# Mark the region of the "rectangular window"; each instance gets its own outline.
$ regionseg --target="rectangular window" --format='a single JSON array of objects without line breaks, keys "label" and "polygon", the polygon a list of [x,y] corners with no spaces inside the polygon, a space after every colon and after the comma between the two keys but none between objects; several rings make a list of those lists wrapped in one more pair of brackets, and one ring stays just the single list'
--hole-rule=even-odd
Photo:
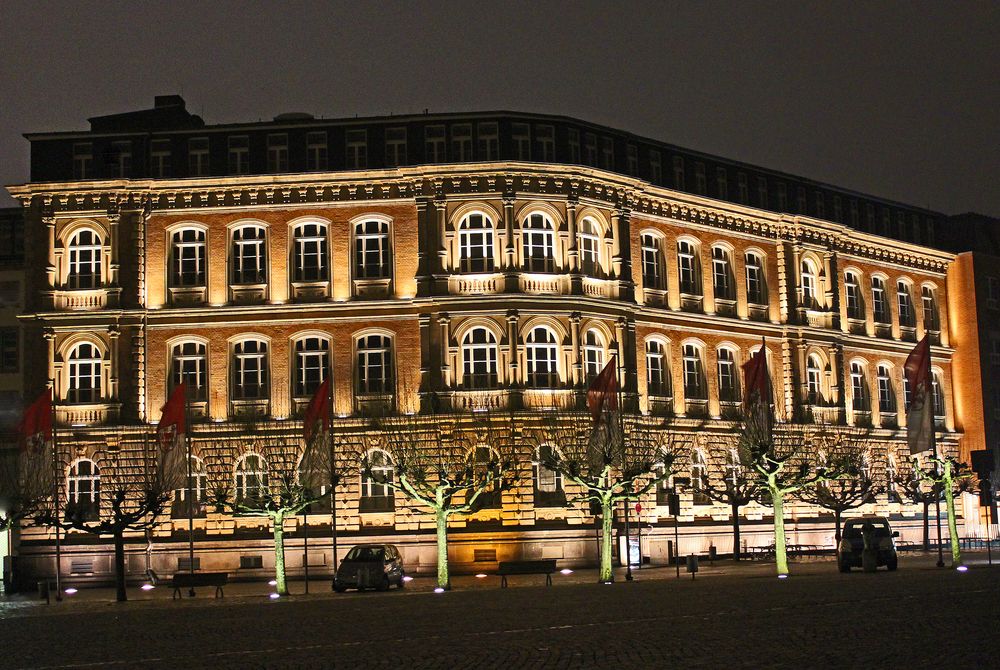
[{"label": "rectangular window", "polygon": [[245,136],[228,137],[228,173],[234,175],[243,175],[249,173],[249,138]]},{"label": "rectangular window", "polygon": [[271,173],[279,173],[288,171],[288,136],[284,133],[279,134],[269,134],[267,137],[267,170]]},{"label": "rectangular window", "polygon": [[718,198],[722,200],[729,200],[728,177],[728,172],[726,168],[722,167],[717,167],[715,172],[716,182],[716,193]]},{"label": "rectangular window", "polygon": [[857,275],[852,272],[845,273],[845,290],[847,313],[848,318],[853,319],[863,319],[864,317],[862,309],[860,288]]},{"label": "rectangular window", "polygon": [[93,177],[93,151],[91,143],[87,142],[85,143],[75,143],[73,146],[73,179],[78,180],[89,179]]},{"label": "rectangular window", "polygon": [[209,143],[208,138],[192,138],[188,140],[188,176],[194,177],[207,176],[209,173]]},{"label": "rectangular window", "polygon": [[601,137],[601,167],[606,170],[614,170],[614,148],[613,139],[609,137]]},{"label": "rectangular window", "polygon": [[387,167],[397,167],[407,164],[407,129],[404,127],[386,128],[385,139],[385,162]]},{"label": "rectangular window", "polygon": [[742,172],[738,172],[738,202],[742,204],[749,204],[749,193],[748,178],[746,174]]},{"label": "rectangular window", "polygon": [[807,195],[805,189],[800,186],[797,190],[797,214],[801,215],[805,215],[808,213],[807,208]]},{"label": "rectangular window", "polygon": [[681,191],[685,190],[685,171],[684,158],[681,156],[673,156],[672,162],[673,166],[673,185],[675,189]]},{"label": "rectangular window", "polygon": [[764,278],[764,271],[762,259],[755,253],[747,253],[745,257],[746,278],[747,286],[747,300],[749,304],[761,305],[766,303],[766,298]]},{"label": "rectangular window", "polygon": [[866,203],[865,212],[865,224],[864,231],[875,233],[875,209],[873,203]]},{"label": "rectangular window", "polygon": [[701,195],[707,194],[707,179],[705,169],[705,164],[701,162],[695,162],[695,192]]},{"label": "rectangular window", "polygon": [[568,141],[568,161],[572,164],[581,164],[581,153],[580,134],[578,129],[570,129],[567,131]]},{"label": "rectangular window", "polygon": [[886,324],[890,322],[888,307],[886,302],[884,281],[880,278],[876,277],[872,279],[872,304],[874,315],[874,319],[877,323]]},{"label": "rectangular window", "polygon": [[850,224],[853,228],[858,229],[860,225],[860,219],[858,202],[852,198],[849,205],[850,217]]},{"label": "rectangular window", "polygon": [[19,333],[17,328],[2,328],[0,331],[0,373],[15,373],[19,371]]},{"label": "rectangular window", "polygon": [[555,162],[555,138],[554,127],[550,125],[535,126],[535,139],[538,152],[537,157],[539,161],[548,162]]},{"label": "rectangular window", "polygon": [[700,294],[696,266],[696,256],[697,250],[690,242],[684,241],[678,242],[678,262],[680,286],[680,292],[693,295]]},{"label": "rectangular window", "polygon": [[511,123],[511,133],[513,148],[513,156],[515,160],[522,161],[531,161],[530,132],[530,128],[528,124],[524,123]]},{"label": "rectangular window", "polygon": [[151,141],[150,156],[150,176],[154,178],[162,178],[171,176],[171,140],[167,139],[156,139]]},{"label": "rectangular window", "polygon": [[652,183],[658,185],[662,184],[663,178],[661,158],[660,152],[656,150],[650,150],[649,154],[650,172],[650,176]]},{"label": "rectangular window", "polygon": [[834,195],[833,200],[833,217],[834,221],[839,222],[843,222],[842,200],[840,195]]},{"label": "rectangular window", "polygon": [[307,171],[323,171],[328,169],[328,146],[327,133],[322,131],[310,132],[306,134],[306,149]]},{"label": "rectangular window", "polygon": [[759,176],[756,178],[757,192],[757,198],[758,206],[762,208],[769,208],[768,193],[768,186],[766,177]]},{"label": "rectangular window", "polygon": [[884,236],[891,236],[891,213],[888,208],[883,207],[881,210],[879,233]]},{"label": "rectangular window", "polygon": [[446,153],[445,126],[441,125],[425,126],[425,160],[429,163],[442,163],[446,161]]},{"label": "rectangular window", "polygon": [[451,159],[455,162],[470,162],[473,160],[472,133],[472,128],[471,124],[456,124],[451,127]]},{"label": "rectangular window", "polygon": [[346,130],[345,149],[345,161],[347,169],[367,169],[367,131],[363,129]]},{"label": "rectangular window", "polygon": [[684,345],[683,352],[683,380],[685,397],[689,399],[704,399],[704,386],[702,382],[702,365],[700,351],[693,345]]},{"label": "rectangular window", "polygon": [[597,136],[593,133],[586,133],[584,139],[584,164],[596,167],[597,165]]},{"label": "rectangular window", "polygon": [[825,218],[826,216],[825,196],[823,192],[817,190],[815,193],[815,214],[817,218]]},{"label": "rectangular window", "polygon": [[788,210],[787,188],[785,182],[778,182],[776,186],[777,209],[781,212],[787,212]]},{"label": "rectangular window", "polygon": [[909,286],[907,283],[901,281],[897,283],[897,300],[898,314],[900,325],[906,327],[911,327],[915,325],[915,315],[912,306],[912,299]]},{"label": "rectangular window", "polygon": [[499,159],[499,139],[498,124],[495,122],[483,122],[477,124],[478,160],[487,161],[494,161]]},{"label": "rectangular window", "polygon": [[906,239],[906,217],[905,212],[899,211],[896,217],[896,235],[897,239]]},{"label": "rectangular window", "polygon": [[642,270],[643,284],[645,288],[658,289],[663,289],[662,257],[660,247],[660,240],[656,236],[649,234],[644,234],[641,238]]},{"label": "rectangular window", "polygon": [[132,142],[127,141],[116,141],[111,143],[110,166],[110,175],[114,178],[127,178],[131,176],[132,168]]},{"label": "rectangular window", "polygon": [[940,326],[934,290],[928,286],[923,286],[921,292],[924,324],[925,330],[934,331],[940,330]]},{"label": "rectangular window", "polygon": [[637,176],[639,171],[638,158],[638,149],[636,145],[632,144],[628,144],[626,148],[627,150],[627,173],[633,176]]},{"label": "rectangular window", "polygon": [[726,300],[731,300],[735,298],[730,274],[730,265],[728,252],[722,247],[715,247],[712,249],[713,261],[713,287],[715,298]]}]

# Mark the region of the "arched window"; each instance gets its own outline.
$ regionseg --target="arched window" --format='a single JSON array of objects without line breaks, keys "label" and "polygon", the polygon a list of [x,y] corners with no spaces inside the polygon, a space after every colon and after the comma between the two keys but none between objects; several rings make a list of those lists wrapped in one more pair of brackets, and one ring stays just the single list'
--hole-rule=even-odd
[{"label": "arched window", "polygon": [[467,457],[473,470],[476,474],[476,479],[485,478],[491,471],[494,478],[493,483],[486,487],[478,497],[474,508],[481,509],[500,509],[502,505],[502,494],[499,479],[500,474],[499,465],[499,456],[495,450],[485,445],[480,445],[470,450]]},{"label": "arched window", "polygon": [[490,330],[484,327],[474,327],[465,334],[462,344],[463,370],[463,386],[474,389],[485,389],[494,388],[498,383],[497,364],[498,353],[496,338]]},{"label": "arched window", "polygon": [[325,281],[329,279],[329,270],[328,228],[325,223],[317,222],[307,222],[296,225],[293,231],[293,255],[294,281],[309,282]]},{"label": "arched window", "polygon": [[300,337],[295,343],[294,393],[297,398],[310,397],[316,392],[327,377],[330,368],[329,357],[329,350],[330,344],[328,338],[317,336]]},{"label": "arched window", "polygon": [[691,468],[690,472],[692,495],[693,493],[693,503],[697,505],[706,505],[711,504],[711,500],[703,491],[708,482],[708,469],[706,459],[701,450],[694,449],[691,455]]},{"label": "arched window", "polygon": [[852,271],[847,271],[845,274],[845,291],[847,318],[860,320],[865,319],[863,298],[860,286],[860,280],[858,274]]},{"label": "arched window", "polygon": [[693,295],[701,295],[700,270],[700,265],[697,246],[689,240],[681,240],[677,242],[678,258],[678,273],[681,293]]},{"label": "arched window", "polygon": [[865,412],[870,411],[870,405],[867,381],[864,367],[861,363],[855,362],[850,365],[850,372],[852,392],[852,407],[854,411]]},{"label": "arched window", "polygon": [[371,471],[370,473],[361,472],[361,495],[359,503],[359,512],[390,512],[395,509],[394,490],[390,484],[393,480],[394,471],[391,459],[385,451],[375,449],[368,453],[367,458]]},{"label": "arched window", "polygon": [[99,287],[102,281],[102,263],[103,246],[101,238],[98,233],[90,229],[83,229],[76,232],[69,240],[68,249],[69,266],[68,271],[68,286],[73,289],[93,289]]},{"label": "arched window", "polygon": [[735,300],[735,288],[733,280],[731,262],[729,251],[724,246],[716,246],[712,248],[713,280],[713,290],[715,298],[725,300]]},{"label": "arched window", "polygon": [[910,284],[901,280],[897,282],[897,306],[900,326],[905,327],[911,327],[915,326],[915,313],[913,308]]},{"label": "arched window", "polygon": [[65,515],[66,519],[76,519],[88,521],[95,521],[99,518],[100,510],[100,471],[96,463],[88,459],[82,459],[72,463],[68,471],[67,484],[67,501]]},{"label": "arched window", "polygon": [[806,372],[807,390],[807,404],[812,405],[820,405],[825,401],[822,384],[822,367],[820,359],[814,353],[807,358]]},{"label": "arched window", "polygon": [[355,246],[354,275],[355,279],[387,279],[391,277],[390,224],[384,220],[367,220],[357,223],[354,228]]},{"label": "arched window", "polygon": [[811,259],[803,259],[801,266],[801,283],[803,306],[814,309],[817,305],[817,273],[816,266]]},{"label": "arched window", "polygon": [[543,444],[535,449],[532,467],[532,474],[534,493],[534,507],[561,507],[566,505],[566,497],[563,488],[563,479],[561,473],[550,469],[545,465],[552,457],[554,449],[551,445]]},{"label": "arched window", "polygon": [[940,372],[934,371],[932,374],[932,387],[934,416],[937,418],[942,418],[946,416],[946,406],[943,385]]},{"label": "arched window", "polygon": [[606,345],[603,337],[600,332],[593,328],[586,331],[583,344],[585,378],[588,383],[597,377],[603,369],[605,365],[605,359]]},{"label": "arched window", "polygon": [[545,214],[536,212],[530,214],[523,220],[521,233],[522,239],[522,248],[525,270],[531,272],[553,272],[555,268],[554,247],[554,226],[552,220]]},{"label": "arched window", "polygon": [[704,382],[704,367],[701,349],[697,344],[683,344],[683,378],[685,399],[707,399],[706,386]]},{"label": "arched window", "polygon": [[891,413],[895,412],[895,390],[892,381],[891,374],[891,370],[889,366],[883,364],[878,366],[877,371],[877,380],[879,404],[879,409],[881,413]]},{"label": "arched window", "polygon": [[537,326],[528,335],[526,344],[527,366],[527,383],[529,387],[538,388],[552,388],[558,385],[557,352],[557,344],[555,336],[547,327]]},{"label": "arched window", "polygon": [[720,401],[734,403],[740,400],[740,385],[736,355],[733,349],[726,347],[722,347],[717,350],[717,362],[719,397]]},{"label": "arched window", "polygon": [[912,398],[910,385],[906,374],[902,374],[902,381],[904,396],[904,411],[909,413]]},{"label": "arched window", "polygon": [[642,267],[642,279],[644,288],[660,290],[665,289],[665,271],[661,236],[650,233],[643,233],[641,237]]},{"label": "arched window", "polygon": [[199,228],[186,228],[173,232],[171,240],[171,261],[170,286],[175,288],[184,287],[197,287],[206,285],[206,234],[204,230]]},{"label": "arched window", "polygon": [[361,395],[384,395],[393,393],[393,362],[392,341],[389,336],[378,334],[371,334],[357,339],[357,366],[356,373],[357,393]]},{"label": "arched window", "polygon": [[70,352],[68,364],[68,390],[67,401],[71,403],[95,403],[100,401],[102,397],[102,371],[103,361],[101,351],[93,344],[85,342],[76,345]]},{"label": "arched window", "polygon": [[886,298],[885,282],[882,277],[872,277],[872,303],[874,319],[877,323],[884,324],[890,323],[889,307]]},{"label": "arched window", "polygon": [[670,396],[670,381],[668,361],[664,344],[660,340],[648,339],[645,346],[646,353],[647,394],[653,396]]},{"label": "arched window", "polygon": [[255,453],[247,453],[240,457],[236,464],[234,481],[235,487],[235,497],[237,502],[257,503],[270,496],[268,468],[264,457]]},{"label": "arched window", "polygon": [[746,279],[747,299],[749,304],[762,305],[767,305],[767,288],[764,262],[762,256],[755,252],[747,252],[745,256]]},{"label": "arched window", "polygon": [[190,480],[184,472],[184,479],[187,483],[180,488],[175,490],[171,507],[171,518],[185,518],[189,516],[189,506],[190,508],[190,515],[196,518],[203,518],[206,514],[208,495],[207,487],[208,483],[206,470],[203,460],[192,455],[190,462]]},{"label": "arched window", "polygon": [[187,341],[173,345],[171,352],[171,389],[182,383],[186,384],[186,393],[189,400],[195,402],[207,401],[207,359],[206,344],[195,341]]},{"label": "arched window", "polygon": [[937,306],[937,301],[935,289],[932,286],[924,285],[921,290],[923,312],[924,328],[929,331],[940,331],[940,318]]},{"label": "arched window", "polygon": [[580,222],[578,235],[579,239],[579,249],[581,270],[584,275],[599,276],[603,271],[601,247],[601,230],[596,221],[590,217],[584,217]]},{"label": "arched window", "polygon": [[232,233],[231,270],[231,280],[233,284],[265,284],[267,280],[267,268],[266,231],[264,227],[249,225],[235,229]]},{"label": "arched window", "polygon": [[268,346],[266,341],[250,339],[237,342],[233,350],[232,373],[232,395],[234,400],[252,400],[267,399],[269,395],[269,369]]},{"label": "arched window", "polygon": [[492,220],[484,214],[479,212],[467,214],[462,220],[459,227],[459,239],[460,265],[461,271],[474,273],[489,272],[494,271],[494,228]]}]

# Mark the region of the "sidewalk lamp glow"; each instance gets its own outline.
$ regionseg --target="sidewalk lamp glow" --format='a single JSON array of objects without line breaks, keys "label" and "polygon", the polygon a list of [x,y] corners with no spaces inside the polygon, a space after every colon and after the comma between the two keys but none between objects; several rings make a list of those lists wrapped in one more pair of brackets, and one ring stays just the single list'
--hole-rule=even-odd
[{"label": "sidewalk lamp glow", "polygon": [[566,575],[572,574],[573,570],[567,568],[563,568],[560,572],[561,574]]},{"label": "sidewalk lamp glow", "polygon": [[141,590],[146,591],[150,591],[154,589],[155,587],[154,585],[147,583],[140,586]]},{"label": "sidewalk lamp glow", "polygon": [[437,587],[434,589],[434,593],[444,593],[445,589],[441,587]]},{"label": "sidewalk lamp glow", "polygon": [[73,595],[77,593],[79,591],[75,588],[71,587],[64,589],[64,593],[68,595]]},{"label": "sidewalk lamp glow", "polygon": [[406,582],[411,582],[413,579],[413,577],[407,575],[403,577],[403,581]]},{"label": "sidewalk lamp glow", "polygon": [[275,580],[271,580],[267,583],[271,586],[275,586],[277,585],[277,581]]},{"label": "sidewalk lamp glow", "polygon": [[479,573],[475,575],[476,578],[481,579],[485,578],[488,576],[484,573]]},{"label": "sidewalk lamp glow", "polygon": [[961,565],[956,568],[956,570],[963,573],[968,571],[968,567],[964,565]]},{"label": "sidewalk lamp glow", "polygon": [[269,598],[273,600],[276,600],[280,598],[280,596],[278,593],[274,592],[269,595]]},{"label": "sidewalk lamp glow", "polygon": [[787,579],[789,575],[785,574],[779,574],[778,577],[778,579]]}]

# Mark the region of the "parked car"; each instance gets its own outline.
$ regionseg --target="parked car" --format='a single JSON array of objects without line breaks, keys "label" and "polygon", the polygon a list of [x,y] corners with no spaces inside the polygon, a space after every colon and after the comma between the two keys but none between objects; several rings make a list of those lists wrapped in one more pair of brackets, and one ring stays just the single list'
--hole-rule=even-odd
[{"label": "parked car", "polygon": [[872,524],[873,541],[877,554],[877,566],[885,566],[888,570],[893,571],[897,569],[898,561],[894,538],[899,537],[899,533],[891,530],[888,520],[883,517],[862,517],[848,520],[843,527],[842,538],[838,546],[837,559],[838,567],[841,572],[850,572],[852,567],[862,567],[862,556],[865,544],[864,539],[864,529],[867,524]]},{"label": "parked car", "polygon": [[339,593],[349,588],[387,590],[393,583],[403,589],[405,582],[405,574],[403,560],[395,545],[387,544],[364,544],[353,547],[343,560],[337,570],[334,580],[334,590]]}]

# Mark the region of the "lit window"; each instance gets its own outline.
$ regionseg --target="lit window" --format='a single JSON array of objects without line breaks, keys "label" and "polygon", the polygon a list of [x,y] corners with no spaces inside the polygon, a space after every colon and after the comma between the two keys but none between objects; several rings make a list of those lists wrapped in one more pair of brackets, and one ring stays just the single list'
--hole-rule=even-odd
[{"label": "lit window", "polygon": [[278,134],[269,134],[267,137],[267,168],[269,173],[280,173],[288,171],[288,136],[284,133]]},{"label": "lit window", "polygon": [[171,518],[184,518],[190,516],[196,518],[202,518],[206,515],[208,498],[208,480],[204,462],[199,458],[192,456],[190,460],[190,478],[185,471],[184,478],[187,484],[175,490],[171,509]]},{"label": "lit window", "polygon": [[243,175],[249,173],[249,138],[245,136],[228,137],[228,160],[229,174],[236,175]]},{"label": "lit window", "polygon": [[807,404],[812,405],[818,405],[823,402],[822,385],[822,373],[820,361],[815,355],[810,355],[807,360],[806,374],[807,388]]},{"label": "lit window", "polygon": [[936,331],[940,330],[940,318],[938,313],[936,296],[934,288],[927,286],[923,286],[921,291],[922,295],[922,301],[924,326],[925,330]]},{"label": "lit window", "polygon": [[817,304],[817,276],[816,267],[810,259],[804,259],[801,265],[801,282],[803,305],[808,308],[816,308]]},{"label": "lit window", "polygon": [[376,449],[369,452],[366,457],[369,470],[363,471],[361,477],[361,485],[359,507],[359,512],[391,512],[395,509],[394,490],[391,485],[394,475],[394,467],[390,456],[384,451]]},{"label": "lit window", "polygon": [[885,294],[885,284],[883,279],[879,277],[872,277],[872,303],[874,319],[877,323],[886,324],[890,323],[890,316]]},{"label": "lit window", "polygon": [[307,171],[322,171],[328,169],[328,142],[326,132],[319,131],[306,133],[306,149]]},{"label": "lit window", "polygon": [[915,325],[915,316],[912,304],[912,300],[909,283],[902,281],[897,281],[897,302],[899,321],[900,325],[906,327],[911,327]]},{"label": "lit window", "polygon": [[565,503],[565,495],[563,491],[563,478],[559,472],[550,469],[544,464],[552,459],[554,448],[550,445],[545,444],[538,447],[535,451],[532,466],[532,477],[534,493],[534,502],[535,506],[561,505]]},{"label": "lit window", "polygon": [[233,231],[232,240],[232,284],[262,284],[267,282],[266,267],[266,237],[265,228],[258,226],[244,226]]},{"label": "lit window", "polygon": [[93,289],[100,286],[102,279],[102,265],[103,247],[101,238],[94,230],[84,229],[75,233],[71,238],[68,245],[69,259],[69,265],[68,286],[73,289]]},{"label": "lit window", "polygon": [[862,301],[859,277],[855,272],[849,271],[845,273],[845,290],[847,313],[848,318],[860,320],[864,318],[864,311]]},{"label": "lit window", "polygon": [[719,390],[719,399],[723,402],[737,402],[739,399],[739,383],[737,366],[734,351],[728,348],[720,348],[717,352],[718,380]]},{"label": "lit window", "polygon": [[375,334],[358,338],[357,345],[357,394],[362,395],[383,395],[392,393],[393,380],[392,367],[392,341],[388,336]]},{"label": "lit window", "polygon": [[605,366],[605,358],[606,346],[603,338],[599,332],[594,329],[589,329],[585,335],[583,346],[584,360],[584,369],[586,381],[589,383],[598,376]]},{"label": "lit window", "polygon": [[172,347],[171,360],[172,364],[171,389],[183,383],[186,387],[186,393],[189,400],[197,402],[207,400],[207,364],[206,345],[200,342],[190,341],[176,344]]},{"label": "lit window", "polygon": [[942,381],[939,372],[932,372],[932,389],[934,412],[934,417],[944,417],[946,413],[945,408],[945,399]]},{"label": "lit window", "polygon": [[389,222],[373,219],[357,223],[354,228],[355,242],[355,261],[354,270],[356,279],[389,279],[391,274]]},{"label": "lit window", "polygon": [[233,371],[233,399],[238,400],[254,400],[265,399],[269,397],[268,380],[269,373],[268,346],[266,342],[259,340],[245,340],[237,343],[234,348]]},{"label": "lit window", "polygon": [[642,269],[642,281],[645,288],[661,290],[665,288],[663,262],[663,256],[661,246],[661,238],[655,234],[645,233],[641,237]]},{"label": "lit window", "polygon": [[592,276],[597,276],[602,272],[601,255],[601,241],[600,232],[597,224],[591,217],[586,217],[580,222],[579,235],[579,248],[581,268],[583,273]]},{"label": "lit window", "polygon": [[712,248],[713,262],[713,286],[714,294],[717,299],[730,300],[735,300],[735,293],[732,278],[732,273],[729,252],[723,247],[717,246]]},{"label": "lit window", "polygon": [[685,344],[683,348],[683,378],[685,398],[690,399],[706,399],[706,393],[704,381],[702,357],[700,348],[693,344]]},{"label": "lit window", "polygon": [[459,226],[460,265],[463,272],[492,272],[494,268],[494,233],[493,222],[484,214],[476,212],[466,215],[462,220]]},{"label": "lit window", "polygon": [[678,265],[680,288],[680,292],[693,295],[701,295],[701,290],[699,276],[699,264],[697,255],[698,251],[696,246],[692,242],[685,240],[680,240],[677,245],[678,251]]},{"label": "lit window", "polygon": [[646,359],[647,393],[652,396],[669,396],[670,392],[668,368],[665,347],[660,340],[646,340]]},{"label": "lit window", "polygon": [[754,252],[748,252],[745,257],[747,298],[748,303],[756,305],[765,305],[767,302],[767,294],[764,270],[764,265],[762,257],[758,254]]},{"label": "lit window", "polygon": [[293,231],[294,239],[294,275],[296,281],[326,281],[329,275],[327,227],[324,223],[315,222],[298,224]]},{"label": "lit window", "polygon": [[235,496],[237,502],[246,502],[250,504],[256,504],[270,497],[267,462],[262,456],[254,453],[249,453],[242,456],[236,463],[234,480]]},{"label": "lit window", "polygon": [[883,413],[895,412],[895,396],[889,367],[885,365],[879,365],[877,371],[877,379],[879,403],[879,410]]},{"label": "lit window", "polygon": [[395,167],[405,165],[407,160],[407,131],[405,127],[400,127],[396,128],[387,128],[385,136],[385,148],[386,156],[385,161],[387,167]]},{"label": "lit window", "polygon": [[94,462],[88,459],[82,459],[73,463],[68,470],[67,485],[67,501],[65,515],[66,519],[75,519],[89,521],[94,521],[99,518],[100,506],[100,470]]},{"label": "lit window", "polygon": [[528,215],[523,221],[521,235],[525,270],[531,272],[554,272],[554,227],[551,219],[544,214],[536,212]]},{"label": "lit window", "polygon": [[544,327],[536,327],[528,335],[526,345],[527,367],[527,382],[529,387],[538,388],[552,388],[558,385],[557,362],[557,345],[555,336],[550,330]]},{"label": "lit window", "polygon": [[707,480],[708,472],[707,463],[704,454],[699,450],[693,450],[691,458],[691,468],[690,472],[691,480],[691,486],[693,497],[693,503],[697,505],[706,505],[711,504],[711,500],[703,491],[708,482]]},{"label": "lit window", "polygon": [[346,165],[347,169],[365,169],[367,166],[367,131],[363,129],[355,129],[351,130],[347,130],[345,136],[345,151]]},{"label": "lit window", "polygon": [[206,235],[204,230],[195,228],[188,228],[173,232],[171,246],[172,260],[171,287],[184,287],[205,286],[206,281],[205,268]]},{"label": "lit window", "polygon": [[850,374],[852,390],[852,407],[854,411],[868,411],[870,406],[864,368],[860,363],[852,363],[850,367]]},{"label": "lit window", "polygon": [[471,328],[464,338],[462,346],[463,366],[463,386],[474,389],[485,389],[494,388],[497,384],[497,360],[498,356],[497,343],[493,333],[483,327]]},{"label": "lit window", "polygon": [[313,396],[326,379],[329,371],[329,340],[323,337],[315,336],[299,338],[295,343],[295,353],[294,392],[296,397],[304,398]]},{"label": "lit window", "polygon": [[96,346],[90,343],[82,343],[75,346],[69,355],[68,368],[68,377],[69,383],[67,401],[71,403],[95,403],[101,401],[102,389],[102,371],[103,361],[102,354]]}]

